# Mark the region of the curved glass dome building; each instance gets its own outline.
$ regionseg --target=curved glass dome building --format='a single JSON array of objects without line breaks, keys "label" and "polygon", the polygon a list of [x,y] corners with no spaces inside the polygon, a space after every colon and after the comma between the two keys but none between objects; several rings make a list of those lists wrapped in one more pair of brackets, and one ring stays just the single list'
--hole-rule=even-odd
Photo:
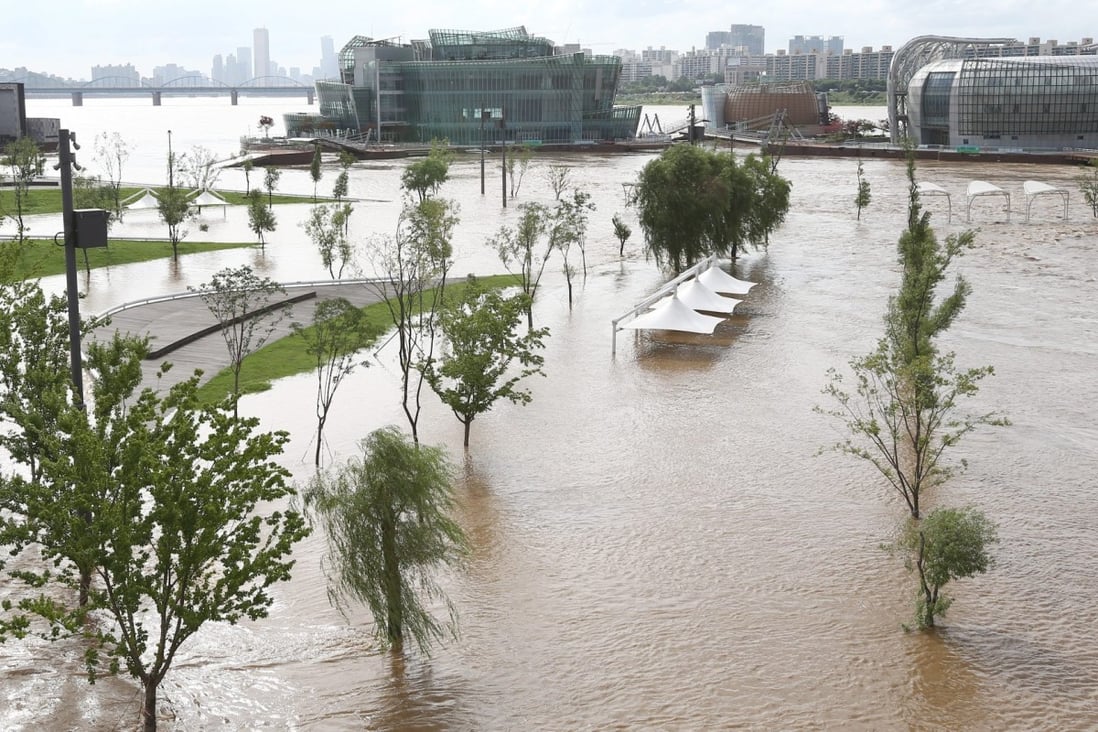
[{"label": "curved glass dome building", "polygon": [[1098,148],[1098,56],[1048,56],[960,59],[936,61],[920,68],[909,81],[907,101],[908,129],[917,144],[982,149],[1048,151],[1075,148]]}]

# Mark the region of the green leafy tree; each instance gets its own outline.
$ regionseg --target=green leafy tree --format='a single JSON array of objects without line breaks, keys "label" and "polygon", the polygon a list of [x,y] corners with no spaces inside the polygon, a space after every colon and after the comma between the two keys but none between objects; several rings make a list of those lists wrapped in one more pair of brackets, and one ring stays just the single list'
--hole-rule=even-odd
[{"label": "green leafy tree", "polygon": [[233,411],[236,416],[240,390],[240,374],[246,357],[263,346],[284,317],[289,314],[290,307],[274,302],[276,296],[287,294],[282,286],[269,278],[259,276],[247,264],[236,268],[226,268],[214,274],[209,282],[190,289],[198,294],[217,321],[228,351],[233,378]]},{"label": "green leafy tree", "polygon": [[528,329],[533,329],[532,306],[544,269],[553,249],[553,241],[547,236],[548,230],[549,211],[544,205],[536,203],[526,203],[519,206],[520,218],[516,227],[502,226],[489,243],[495,250],[506,269],[519,277],[521,290],[527,296],[526,305]]},{"label": "green leafy tree", "polygon": [[265,250],[265,233],[275,231],[277,220],[273,211],[273,207],[266,201],[264,201],[259,191],[254,191],[249,195],[248,210],[249,227],[258,238],[261,248]]},{"label": "green leafy tree", "polygon": [[95,138],[94,151],[94,158],[102,166],[105,171],[110,191],[111,206],[105,207],[112,211],[116,219],[121,220],[123,216],[123,208],[121,204],[121,185],[124,165],[128,159],[130,153],[129,146],[125,140],[118,132],[108,133],[104,131],[99,133]]},{"label": "green leafy tree", "polygon": [[346,234],[346,217],[349,216],[350,204],[337,204],[328,205],[319,204],[313,207],[307,220],[303,223],[303,227],[319,251],[323,264],[333,279],[339,279],[353,254],[351,246]]},{"label": "green leafy tree", "polygon": [[0,163],[9,170],[16,212],[10,217],[15,221],[17,241],[21,245],[26,241],[29,228],[24,220],[30,191],[30,184],[44,172],[45,159],[34,140],[27,136],[23,136],[5,145]]},{"label": "green leafy tree", "polygon": [[1098,164],[1092,158],[1088,164],[1088,173],[1078,176],[1077,181],[1080,192],[1082,193],[1087,204],[1091,207],[1093,216],[1098,218]]},{"label": "green leafy tree", "polygon": [[585,253],[586,232],[589,212],[596,208],[590,199],[590,194],[580,189],[574,189],[572,199],[557,200],[556,205],[550,214],[548,225],[550,246],[560,252],[563,260],[562,270],[566,278],[569,308],[573,307],[573,279],[576,269],[568,262],[572,244],[580,248],[583,265],[584,280],[587,273]]},{"label": "green leafy tree", "polygon": [[[349,601],[366,602],[375,619],[377,640],[384,646],[400,651],[408,635],[422,652],[428,652],[432,643],[456,632],[456,613],[434,578],[439,568],[458,564],[466,550],[466,539],[459,525],[449,517],[453,507],[451,469],[441,448],[414,444],[393,427],[374,431],[361,444],[362,456],[350,460],[333,474],[318,474],[306,492],[306,504],[316,513],[327,535],[329,554],[329,596],[341,611]],[[441,621],[430,615],[429,606],[443,603],[449,619]]]},{"label": "green leafy tree", "polygon": [[859,159],[857,171],[857,193],[855,199],[855,205],[857,209],[857,220],[860,220],[860,216],[862,209],[868,206],[871,201],[871,188],[870,184],[863,176],[863,163]]},{"label": "green leafy tree", "polygon": [[314,154],[310,166],[310,177],[314,184],[314,191],[313,196],[315,205],[317,198],[317,187],[322,177],[322,158],[319,144],[314,144]]},{"label": "green leafy tree", "polygon": [[416,203],[407,197],[395,236],[379,238],[370,243],[367,253],[377,278],[370,285],[387,306],[395,331],[401,380],[401,404],[409,423],[413,439],[418,443],[418,426],[424,377],[422,366],[433,358],[437,329],[437,312],[443,300],[447,278],[452,262],[452,235],[458,221],[456,205],[444,199],[426,198]]},{"label": "green leafy tree", "polygon": [[764,159],[750,156],[740,165],[731,154],[688,145],[674,145],[643,168],[633,189],[633,202],[638,208],[640,225],[645,235],[648,251],[659,262],[679,271],[712,254],[734,257],[748,245],[760,246],[783,220],[789,204],[789,182],[771,169]]},{"label": "green leafy tree", "polygon": [[853,391],[847,389],[842,374],[831,368],[825,393],[832,397],[838,408],[824,412],[842,420],[851,436],[834,446],[837,450],[870,461],[906,503],[913,518],[920,516],[920,500],[925,491],[946,481],[958,469],[942,462],[946,451],[979,425],[1004,425],[1010,422],[993,412],[972,415],[960,413],[960,400],[976,395],[980,381],[994,372],[991,366],[958,370],[952,353],[940,354],[933,340],[949,327],[964,307],[971,286],[959,276],[951,293],[939,300],[935,293],[954,257],[973,243],[973,232],[951,235],[941,247],[929,223],[929,214],[921,212],[912,159],[908,159],[909,205],[908,227],[900,237],[898,248],[902,274],[899,290],[890,298],[885,318],[885,333],[872,352],[849,363],[854,377]]},{"label": "green leafy tree", "polygon": [[195,208],[191,205],[186,190],[174,184],[179,173],[179,159],[171,150],[169,131],[169,150],[167,163],[168,179],[168,186],[157,193],[157,207],[160,218],[168,226],[168,232],[174,260],[178,260],[178,245],[186,236],[188,232],[183,226],[185,222],[194,218],[197,214]]},{"label": "green leafy tree", "polygon": [[440,313],[440,328],[448,344],[448,350],[438,361],[427,364],[428,383],[464,426],[464,446],[468,447],[471,424],[476,417],[489,411],[498,400],[505,399],[516,404],[527,404],[532,398],[530,392],[517,386],[523,378],[542,373],[543,357],[536,351],[542,347],[549,328],[534,329],[520,336],[516,330],[526,310],[524,293],[505,298],[498,290],[485,290],[472,275],[462,297],[446,304]]},{"label": "green leafy tree", "polygon": [[942,589],[952,580],[968,578],[986,572],[992,565],[991,546],[998,541],[996,527],[982,512],[970,507],[964,509],[936,508],[921,521],[910,521],[900,544],[908,554],[908,568],[917,574],[920,585],[916,603],[916,624],[921,629],[935,627],[937,618],[943,616],[952,603],[952,598],[942,593]]},{"label": "green leafy tree", "polygon": [[317,381],[316,414],[317,418],[315,464],[318,468],[321,463],[323,432],[336,392],[343,381],[357,366],[368,366],[369,362],[357,360],[356,354],[376,337],[377,333],[365,317],[363,311],[342,297],[317,301],[311,327],[305,327],[298,323],[293,324],[293,331],[306,342],[306,352],[315,358]]},{"label": "green leafy tree", "polygon": [[425,157],[410,163],[401,176],[402,188],[407,191],[416,195],[420,204],[430,196],[436,195],[442,186],[449,178],[449,172],[452,156],[445,143],[433,140],[429,154]]},{"label": "green leafy tree", "polygon": [[271,166],[265,167],[264,182],[264,187],[267,193],[268,206],[273,206],[273,193],[276,189],[280,179],[281,172],[278,168]]},{"label": "green leafy tree", "polygon": [[619,241],[619,257],[624,257],[624,246],[626,242],[632,234],[632,230],[616,212],[612,218],[612,222],[615,236]]}]

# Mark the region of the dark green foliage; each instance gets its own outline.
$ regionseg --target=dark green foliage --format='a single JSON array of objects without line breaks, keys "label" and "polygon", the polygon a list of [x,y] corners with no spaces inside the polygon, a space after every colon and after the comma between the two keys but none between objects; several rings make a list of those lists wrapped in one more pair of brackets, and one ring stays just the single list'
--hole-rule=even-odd
[{"label": "dark green foliage", "polygon": [[277,221],[272,206],[268,201],[264,201],[259,191],[253,191],[249,196],[248,209],[249,228],[256,234],[262,249],[265,249],[265,233],[276,230]]},{"label": "dark green foliage", "polygon": [[436,141],[432,143],[431,151],[427,156],[409,164],[401,178],[402,186],[406,191],[415,193],[421,203],[430,196],[437,194],[442,185],[449,179],[449,170],[451,159],[451,154],[445,144]]},{"label": "dark green foliage", "polygon": [[764,246],[770,233],[783,221],[789,205],[790,182],[771,170],[765,159],[749,156],[740,164],[729,154],[688,145],[674,145],[644,167],[634,188],[633,195],[649,254],[678,272],[711,254],[734,258],[748,246]]},{"label": "dark green foliage", "polygon": [[857,219],[860,220],[860,216],[862,209],[868,206],[871,201],[871,188],[870,184],[863,176],[863,164],[859,159],[857,173],[857,193],[855,199],[855,203],[857,210]]},{"label": "dark green foliage", "polygon": [[319,145],[314,145],[314,154],[310,166],[310,176],[314,184],[313,199],[315,204],[317,200],[317,186],[322,176],[322,157]]},{"label": "dark green foliage", "polygon": [[[465,552],[466,539],[460,527],[448,516],[453,507],[450,466],[441,448],[414,444],[393,427],[374,431],[360,444],[362,455],[351,459],[333,474],[322,473],[314,479],[306,493],[306,503],[320,520],[328,539],[329,597],[341,609],[350,601],[365,601],[375,618],[377,638],[383,646],[402,650],[404,638],[410,635],[422,652],[428,652],[431,643],[457,631],[454,609],[434,580],[438,568],[457,563]],[[429,605],[442,602],[448,610],[449,620],[440,622],[429,613]]]},{"label": "dark green foliage", "polygon": [[526,310],[526,294],[505,297],[496,289],[485,290],[472,276],[461,298],[447,303],[440,312],[440,328],[448,343],[447,353],[438,360],[426,363],[426,376],[429,384],[465,427],[464,444],[468,448],[470,428],[475,417],[488,411],[497,400],[505,399],[517,404],[528,404],[532,397],[529,391],[517,387],[518,383],[527,376],[542,374],[543,357],[537,353],[548,333],[547,328],[529,330],[522,336],[515,332]]},{"label": "dark green foliage", "polygon": [[1078,186],[1087,204],[1091,207],[1093,216],[1098,218],[1098,163],[1092,158],[1088,165],[1087,173],[1079,176],[1077,179]]},{"label": "dark green foliage", "polygon": [[614,235],[619,241],[619,257],[624,256],[624,245],[631,235],[633,230],[615,213],[612,218],[612,222],[614,229]]},{"label": "dark green foliage", "polygon": [[916,622],[919,628],[935,627],[935,618],[944,615],[953,600],[940,592],[949,581],[971,577],[986,572],[992,564],[990,546],[998,541],[996,528],[983,513],[969,507],[962,509],[939,508],[933,511],[921,521],[910,521],[901,543],[909,556],[908,567],[919,576],[920,588],[916,605]]},{"label": "dark green foliage", "polygon": [[544,205],[536,203],[525,203],[519,206],[520,218],[516,228],[502,226],[489,243],[495,250],[507,270],[520,277],[520,286],[527,299],[526,304],[528,328],[533,329],[532,306],[546,264],[553,249],[553,241],[551,237],[542,240],[549,230],[550,212]]}]

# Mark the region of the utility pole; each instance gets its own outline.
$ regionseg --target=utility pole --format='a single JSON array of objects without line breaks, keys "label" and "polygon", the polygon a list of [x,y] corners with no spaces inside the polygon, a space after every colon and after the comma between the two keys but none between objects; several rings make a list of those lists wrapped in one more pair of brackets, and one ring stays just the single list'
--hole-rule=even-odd
[{"label": "utility pole", "polygon": [[501,116],[499,123],[501,134],[502,168],[502,202],[503,208],[507,208],[507,144],[506,137],[505,116]]},{"label": "utility pole", "polygon": [[79,406],[83,409],[84,399],[82,372],[82,359],[80,337],[79,294],[77,288],[76,236],[72,186],[72,167],[79,168],[70,150],[70,140],[75,148],[80,149],[75,140],[75,134],[66,129],[59,129],[58,144],[62,205],[66,273],[66,285],[68,309],[71,372],[74,388],[74,394]]},{"label": "utility pole", "polygon": [[481,192],[482,196],[485,195],[485,123],[489,116],[488,109],[481,108],[480,143],[481,147],[480,154],[480,172]]}]

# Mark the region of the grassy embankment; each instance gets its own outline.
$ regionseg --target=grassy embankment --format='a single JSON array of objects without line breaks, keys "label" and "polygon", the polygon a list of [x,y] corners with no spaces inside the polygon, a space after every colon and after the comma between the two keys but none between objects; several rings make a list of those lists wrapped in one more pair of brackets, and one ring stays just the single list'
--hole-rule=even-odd
[{"label": "grassy embankment", "polygon": [[[82,250],[78,255],[78,266],[83,269],[127,264],[172,257],[171,243],[163,240],[139,240],[110,238],[108,248]],[[65,257],[63,247],[55,245],[52,239],[31,238],[20,250],[15,265],[14,276],[21,279],[50,276],[65,273]],[[60,189],[55,188],[33,188],[23,202],[23,216],[60,213],[62,209]],[[204,242],[191,239],[179,243],[180,255],[253,246],[256,242]],[[12,216],[15,209],[14,190],[0,188],[0,211]],[[311,202],[311,197],[281,195],[277,194],[272,197],[272,204],[302,203]],[[247,197],[241,192],[219,192],[231,205],[246,205]],[[138,193],[142,188],[125,187],[120,191],[123,199]]]},{"label": "grassy embankment", "polygon": [[[241,367],[240,383],[241,393],[254,393],[268,390],[274,380],[313,371],[317,368],[316,357],[306,352],[306,338],[295,335],[291,335],[268,344],[245,359]],[[226,367],[199,388],[199,396],[204,402],[211,403],[222,399],[231,393],[233,381],[232,371]],[[393,325],[386,303],[381,302],[362,308],[374,334],[367,348],[372,348],[380,337],[392,329]],[[518,276],[504,274],[476,278],[484,287],[501,288],[519,285]],[[446,297],[460,297],[467,284],[464,279],[446,284]],[[312,325],[304,329],[311,335]],[[428,297],[433,297],[433,291],[429,291]],[[164,360],[171,361],[170,354]]]}]

